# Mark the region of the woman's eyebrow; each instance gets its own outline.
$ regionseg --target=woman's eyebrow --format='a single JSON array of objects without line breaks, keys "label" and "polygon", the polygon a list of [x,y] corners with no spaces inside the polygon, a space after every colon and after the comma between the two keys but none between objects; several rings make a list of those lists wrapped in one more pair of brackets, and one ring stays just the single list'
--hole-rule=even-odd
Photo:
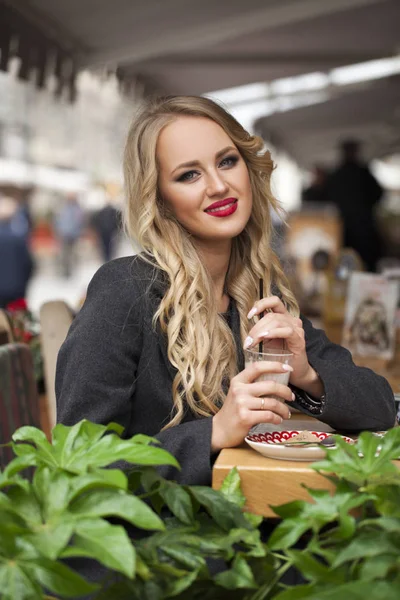
[{"label": "woman's eyebrow", "polygon": [[[201,163],[197,160],[193,160],[195,161],[191,161],[183,163],[182,163],[175,168],[172,172],[172,174],[179,169],[198,166]],[[224,155],[227,152],[231,150],[235,150],[237,149],[233,146],[228,146],[217,152],[215,158],[217,159]]]}]

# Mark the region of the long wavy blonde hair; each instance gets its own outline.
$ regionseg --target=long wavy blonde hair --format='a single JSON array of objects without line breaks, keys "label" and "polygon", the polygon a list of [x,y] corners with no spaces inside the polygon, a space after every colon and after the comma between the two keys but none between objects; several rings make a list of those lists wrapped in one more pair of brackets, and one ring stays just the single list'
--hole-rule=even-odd
[{"label": "long wavy blonde hair", "polygon": [[223,382],[227,383],[237,372],[237,354],[233,335],[224,318],[219,313],[211,278],[206,268],[202,263],[189,233],[167,210],[159,193],[156,147],[160,131],[175,119],[182,116],[195,116],[209,118],[221,126],[234,143],[247,165],[252,189],[253,205],[251,217],[242,233],[233,240],[231,256],[225,284],[225,292],[235,301],[240,317],[240,327],[242,339],[246,337],[249,327],[247,313],[258,298],[259,280],[263,278],[265,295],[270,295],[272,286],[281,296],[289,311],[297,316],[298,307],[278,259],[270,245],[272,228],[271,209],[280,212],[280,207],[270,190],[270,179],[274,166],[261,138],[251,135],[228,113],[212,100],[201,97],[175,96],[153,100],[140,109],[130,128],[124,153],[124,174],[127,203],[125,214],[125,226],[129,235],[140,243],[148,260],[167,275],[169,286],[154,317],[153,325],[159,323],[167,339],[169,360],[177,370],[173,385],[173,410],[167,428],[180,423],[188,406],[197,416],[211,416],[217,412],[224,400]]}]

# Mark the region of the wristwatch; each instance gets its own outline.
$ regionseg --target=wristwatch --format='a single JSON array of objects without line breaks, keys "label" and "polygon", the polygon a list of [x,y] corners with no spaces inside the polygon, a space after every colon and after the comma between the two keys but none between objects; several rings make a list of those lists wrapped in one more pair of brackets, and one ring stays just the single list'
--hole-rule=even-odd
[{"label": "wristwatch", "polygon": [[318,398],[313,397],[303,390],[294,386],[290,386],[292,389],[296,397],[295,402],[298,404],[299,408],[303,409],[309,412],[314,415],[320,415],[322,412],[325,405],[325,394]]}]

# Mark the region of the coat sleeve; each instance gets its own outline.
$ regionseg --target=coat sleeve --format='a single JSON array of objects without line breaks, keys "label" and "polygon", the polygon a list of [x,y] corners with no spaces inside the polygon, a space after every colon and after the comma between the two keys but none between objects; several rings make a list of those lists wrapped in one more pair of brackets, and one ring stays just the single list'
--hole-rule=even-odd
[{"label": "coat sleeve", "polygon": [[[141,423],[132,423],[132,407],[135,400],[135,383],[143,342],[143,319],[144,293],[131,277],[121,280],[121,274],[113,261],[100,268],[90,283],[85,303],[73,322],[67,337],[59,352],[56,377],[57,421],[70,426],[84,419],[99,423],[106,424],[113,421],[122,425],[126,431],[141,432]],[[164,448],[173,454],[181,465],[181,472],[172,467],[161,468],[163,476],[188,484],[209,484],[211,480],[211,441],[212,417],[185,422],[165,431],[154,431],[153,437],[158,438]],[[115,465],[122,468],[129,468],[128,463]],[[170,395],[171,389],[166,386],[165,393]]]},{"label": "coat sleeve", "polygon": [[[307,353],[309,362],[321,378],[325,389],[325,398],[319,413],[309,412],[338,431],[385,430],[394,426],[396,413],[393,393],[389,384],[384,378],[376,374],[370,369],[356,366],[353,361],[350,352],[344,348],[329,341],[324,332],[314,328],[309,320],[302,317],[305,332]],[[297,404],[298,408],[304,412],[304,405]]]}]

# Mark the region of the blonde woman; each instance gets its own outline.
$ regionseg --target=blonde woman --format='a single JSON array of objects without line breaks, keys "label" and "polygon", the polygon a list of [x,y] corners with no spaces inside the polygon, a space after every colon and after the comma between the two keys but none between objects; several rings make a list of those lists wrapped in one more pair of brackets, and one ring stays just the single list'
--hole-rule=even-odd
[{"label": "blonde woman", "polygon": [[[102,423],[115,421],[124,426],[126,437],[139,432],[157,437],[182,465],[180,473],[171,468],[167,475],[187,484],[210,484],[212,460],[221,449],[241,443],[251,426],[262,421],[277,424],[290,417],[290,403],[341,430],[386,429],[395,423],[394,397],[387,382],[367,369],[355,367],[347,350],[330,343],[322,331],[314,329],[308,320],[299,316],[298,306],[278,260],[270,246],[271,228],[270,209],[280,210],[269,186],[274,163],[260,138],[248,134],[232,116],[211,100],[198,97],[169,97],[147,104],[134,119],[127,140],[124,165],[127,204],[125,217],[128,233],[144,248],[140,255],[114,260],[101,267],[89,285],[87,298],[72,327],[59,355],[56,385],[59,421],[70,425],[83,418]],[[258,376],[282,370],[280,363],[260,363],[244,369],[243,348],[256,345],[260,340],[282,338],[294,356],[289,387],[268,380],[256,383]],[[258,301],[259,278],[263,278],[265,298]],[[289,404],[273,399],[276,395]],[[256,319],[263,310],[266,316]]]}]

